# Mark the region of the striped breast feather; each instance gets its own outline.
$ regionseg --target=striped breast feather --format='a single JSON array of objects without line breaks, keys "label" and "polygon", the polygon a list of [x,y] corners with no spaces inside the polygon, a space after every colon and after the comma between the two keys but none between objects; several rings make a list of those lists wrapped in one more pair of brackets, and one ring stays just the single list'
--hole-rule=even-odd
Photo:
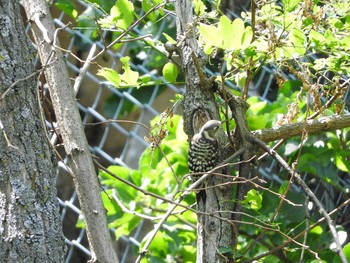
[{"label": "striped breast feather", "polygon": [[207,140],[203,140],[199,139],[200,140],[192,141],[191,143],[189,153],[189,168],[191,172],[206,172],[214,168],[217,163],[218,159],[218,149],[217,140],[208,142]]}]

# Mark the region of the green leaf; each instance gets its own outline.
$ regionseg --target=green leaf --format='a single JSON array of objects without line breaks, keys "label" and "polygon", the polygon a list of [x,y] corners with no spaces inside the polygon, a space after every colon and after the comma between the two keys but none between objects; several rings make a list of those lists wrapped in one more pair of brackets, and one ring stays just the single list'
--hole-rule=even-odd
[{"label": "green leaf", "polygon": [[330,20],[329,18],[329,23],[334,27],[337,29],[339,29],[339,30],[343,28],[344,24],[337,18],[331,18]]},{"label": "green leaf", "polygon": [[[156,1],[156,4],[155,1],[146,0],[142,0],[142,10],[143,8],[144,12],[147,12],[157,4],[158,4],[159,1]],[[159,15],[159,11],[157,10],[156,10],[152,12],[148,15],[148,18],[152,21],[156,21]]]},{"label": "green leaf", "polygon": [[344,37],[340,42],[340,43],[344,48],[345,50],[349,50],[350,48],[350,36],[346,36],[348,37]]},{"label": "green leaf", "polygon": [[311,30],[309,34],[309,37],[311,41],[312,42],[318,47],[322,45],[322,43],[323,45],[326,39],[322,34],[314,30]]},{"label": "green leaf", "polygon": [[306,38],[303,32],[303,31],[298,28],[294,28],[290,37],[290,39],[294,46],[295,50],[295,52],[299,54],[300,55],[304,55],[306,52],[305,46],[305,42]]},{"label": "green leaf", "polygon": [[118,239],[123,236],[129,236],[131,233],[139,223],[140,222],[140,218],[137,217],[132,214],[124,213],[123,213],[122,217],[120,217],[109,224],[109,228],[113,228],[117,229],[115,231],[116,239]]},{"label": "green leaf", "polygon": [[243,20],[238,18],[232,22],[226,15],[221,16],[217,27],[210,25],[205,25],[203,24],[199,26],[199,30],[202,37],[202,39],[205,43],[205,49],[210,52],[209,46],[214,47],[231,50],[236,50],[243,49],[247,48],[250,44],[252,39],[253,33],[252,28],[250,27],[245,28]]},{"label": "green leaf", "polygon": [[115,215],[118,211],[122,210],[117,208],[119,207],[110,199],[110,194],[112,193],[112,189],[107,189],[101,193],[102,197],[102,200],[108,216],[113,215]]},{"label": "green leaf", "polygon": [[261,102],[259,98],[255,96],[252,96],[248,98],[247,101],[250,106],[248,109],[253,112],[251,113],[256,115],[260,112],[264,110],[267,106],[267,102],[263,101],[262,100]]},{"label": "green leaf", "polygon": [[254,210],[258,210],[261,208],[262,204],[262,199],[263,201],[262,195],[257,190],[253,189],[249,190],[245,198],[242,202],[243,204],[248,206],[249,207]]},{"label": "green leaf", "polygon": [[182,253],[181,253],[183,258],[183,262],[195,262],[196,260],[196,248],[193,246],[189,245],[185,245],[184,244]]},{"label": "green leaf", "polygon": [[75,19],[78,17],[78,12],[74,3],[70,0],[60,0],[55,2],[55,6],[62,11],[71,17]]},{"label": "green leaf", "polygon": [[124,73],[121,75],[120,76],[122,82],[127,86],[132,87],[132,86],[137,87],[139,86],[138,80],[139,76],[139,73],[135,71],[131,70],[129,63],[130,59],[131,58],[127,56],[119,59],[121,61],[123,65]]},{"label": "green leaf", "polygon": [[115,26],[124,30],[126,30],[133,21],[134,17],[134,7],[133,3],[127,0],[118,0],[115,5],[111,8],[110,13],[111,18],[114,23],[115,21]]},{"label": "green leaf", "polygon": [[199,16],[204,14],[206,7],[202,1],[200,0],[193,0],[194,10],[196,15]]},{"label": "green leaf", "polygon": [[289,12],[294,10],[301,0],[282,0],[282,3],[286,12]]},{"label": "green leaf", "polygon": [[176,81],[178,73],[177,67],[172,63],[170,62],[166,64],[165,64],[162,71],[164,77],[167,81],[171,83]]},{"label": "green leaf", "polygon": [[315,227],[310,230],[310,234],[312,234],[321,235],[323,232],[323,230],[321,226],[317,226]]},{"label": "green leaf", "polygon": [[[235,50],[243,48],[242,47],[242,41],[243,35],[245,31],[244,23],[242,19],[238,18],[232,22],[232,30],[229,32],[224,32],[233,36],[233,46],[231,46],[231,49]],[[245,37],[250,42],[249,36]]]},{"label": "green leaf", "polygon": [[337,45],[339,41],[339,40],[335,38],[332,32],[328,28],[325,32],[324,37],[325,35],[326,41],[326,45],[330,47],[333,47]]},{"label": "green leaf", "polygon": [[350,262],[350,242],[348,243],[344,246],[343,251],[348,262]]},{"label": "green leaf", "polygon": [[[123,182],[118,180],[104,171],[100,171],[99,174],[101,177],[101,183],[109,188],[115,189],[118,197],[124,202],[129,203],[134,200],[139,193],[138,191],[130,186],[128,186]],[[141,174],[139,171],[120,166],[113,166],[107,167],[109,171],[125,180],[130,182],[139,186],[141,185]]]},{"label": "green leaf", "polygon": [[316,70],[321,70],[328,67],[330,62],[329,63],[329,59],[323,58],[319,58],[321,59],[316,59],[314,62],[313,68]]},{"label": "green leaf", "polygon": [[114,86],[118,88],[120,85],[121,79],[118,73],[114,70],[113,69],[104,67],[104,68],[98,70],[97,75],[104,77],[107,81],[111,82]]},{"label": "green leaf", "polygon": [[167,41],[174,45],[178,44],[176,43],[178,42],[171,37],[171,36],[163,32],[162,34],[163,34]]},{"label": "green leaf", "polygon": [[[220,35],[222,39],[222,42],[220,46],[218,47],[225,49],[234,49],[234,46],[236,46],[240,44],[240,40],[239,42],[237,42],[237,38],[235,38],[236,33],[235,35],[233,32],[239,32],[239,29],[236,31],[233,30],[233,25],[231,21],[228,17],[224,16],[221,16],[220,19],[218,26],[218,32]],[[235,42],[236,39],[236,44]]]},{"label": "green leaf", "polygon": [[198,27],[198,28],[202,38],[204,41],[206,45],[217,47],[221,47],[222,45],[223,40],[218,30],[219,29],[214,26],[210,25],[205,25],[203,24]]},{"label": "green leaf", "polygon": [[[227,49],[233,50],[237,50],[242,48],[242,40],[245,29],[243,20],[238,18],[231,22],[231,20],[225,16],[221,16],[218,27],[219,33],[220,34],[221,34],[223,39],[222,48]],[[252,39],[247,36],[245,42],[249,41],[249,44],[251,40]],[[249,36],[249,31],[248,34]]]},{"label": "green leaf", "polygon": [[[149,248],[153,255],[158,256],[164,259],[166,258],[166,253],[168,252],[169,253],[174,249],[175,245],[176,245],[174,241],[166,232],[162,231],[158,231],[151,244]],[[145,237],[141,244],[142,248],[144,244],[153,233],[153,231],[150,231]]]},{"label": "green leaf", "polygon": [[241,49],[245,49],[249,47],[252,41],[253,37],[253,31],[251,26],[247,26],[245,29],[243,34],[242,37]]},{"label": "green leaf", "polygon": [[349,172],[350,170],[350,164],[348,160],[350,153],[346,151],[339,151],[341,152],[337,152],[336,158],[336,162],[335,163],[338,169],[342,170],[340,171]]}]

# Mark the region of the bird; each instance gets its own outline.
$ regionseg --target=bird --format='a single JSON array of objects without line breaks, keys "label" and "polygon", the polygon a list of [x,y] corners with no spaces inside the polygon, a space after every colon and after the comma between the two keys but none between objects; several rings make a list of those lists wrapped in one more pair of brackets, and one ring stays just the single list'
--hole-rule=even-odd
[{"label": "bird", "polygon": [[[188,162],[190,174],[197,173],[205,173],[213,169],[217,165],[219,156],[219,151],[217,137],[217,132],[221,126],[221,122],[217,120],[210,120],[205,123],[197,134],[195,134],[190,142],[190,145],[188,155]],[[196,195],[197,199],[197,204],[202,199],[204,204],[206,200],[206,195],[204,190],[200,190]],[[191,177],[194,182],[200,175],[193,174]]]}]

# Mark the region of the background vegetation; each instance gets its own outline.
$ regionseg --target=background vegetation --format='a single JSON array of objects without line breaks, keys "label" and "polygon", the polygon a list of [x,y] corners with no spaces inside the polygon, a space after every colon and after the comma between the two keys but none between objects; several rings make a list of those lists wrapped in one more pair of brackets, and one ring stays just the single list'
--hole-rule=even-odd
[{"label": "background vegetation", "polygon": [[[250,106],[247,112],[248,127],[252,130],[270,128],[296,122],[304,122],[321,117],[347,114],[348,101],[344,100],[348,92],[348,85],[350,37],[350,4],[345,1],[257,1],[250,11],[242,13],[240,18],[235,18],[231,13],[220,10],[217,2],[195,0],[194,7],[196,17],[192,26],[196,28],[198,43],[209,58],[208,73],[218,85],[225,84],[235,94],[246,98]],[[174,7],[171,2],[153,1],[93,1],[88,12],[80,13],[74,2],[59,0],[55,5],[71,16],[81,34],[96,41],[102,38],[106,48],[118,50],[127,42],[130,49],[118,65],[106,66],[98,65],[98,76],[116,89],[121,90],[133,87],[133,92],[141,101],[155,85],[171,84],[180,86],[184,85],[184,77],[172,46],[177,44],[174,24],[169,22],[169,27],[159,28],[160,22],[174,16]],[[262,178],[259,168],[271,165],[271,159],[264,157],[254,168],[249,182],[252,187],[243,202],[244,212],[241,222],[236,247],[230,250],[237,262],[250,262],[255,259],[264,262],[341,262],[334,248],[334,242],[327,225],[311,202],[292,181],[287,173],[275,165],[271,171],[274,176]],[[147,139],[151,146],[142,153],[137,168],[131,169],[121,166],[112,166],[100,172],[104,203],[108,212],[109,224],[118,238],[130,235],[141,221],[159,222],[169,208],[171,200],[175,200],[189,186],[187,160],[188,143],[179,116],[174,116],[171,104],[161,116],[153,120],[147,130]],[[348,233],[343,243],[344,251],[349,261],[350,255],[348,217],[345,213],[349,199],[349,128],[330,132],[319,131],[319,135],[310,135],[305,132],[300,136],[281,141],[277,150],[295,170],[303,175],[306,182],[316,195],[321,196],[326,190],[328,198],[322,200],[328,212],[332,212],[339,233]],[[161,227],[141,261],[149,262],[195,262],[196,230],[195,198],[192,194],[185,197],[174,213]],[[251,87],[260,79],[263,66],[274,70],[275,76],[265,76],[265,83],[272,80],[275,84],[273,91],[269,93],[271,102],[260,99],[265,86],[253,91]],[[235,125],[225,100],[217,97],[225,130],[234,131]],[[142,60],[146,60],[147,66],[155,70],[145,74],[129,66]],[[109,106],[117,105],[120,101],[116,98],[110,97],[104,109],[108,117]],[[135,106],[130,102],[123,110],[124,114],[135,111]],[[84,41],[77,41],[77,46],[84,50]],[[141,249],[152,233],[151,231],[141,243]],[[173,98],[179,104],[181,95]],[[231,176],[238,176],[234,169]],[[160,39],[153,36],[162,33]],[[264,153],[257,152],[258,157]]]}]

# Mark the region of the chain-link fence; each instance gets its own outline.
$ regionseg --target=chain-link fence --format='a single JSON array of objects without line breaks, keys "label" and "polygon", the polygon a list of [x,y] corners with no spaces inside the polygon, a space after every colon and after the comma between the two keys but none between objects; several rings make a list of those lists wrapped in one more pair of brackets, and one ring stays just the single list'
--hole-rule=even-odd
[{"label": "chain-link fence", "polygon": [[[170,99],[174,99],[174,94],[184,92],[184,86],[165,85],[142,91],[134,88],[126,89],[116,89],[95,76],[97,68],[91,66],[85,77],[77,96],[79,108],[92,154],[105,166],[114,165],[137,168],[139,156],[148,145],[144,138],[147,132],[144,128],[134,123],[138,122],[149,125],[149,121],[171,105]],[[59,163],[59,169],[57,177],[57,186],[61,210],[61,216],[67,249],[66,262],[86,262],[90,256],[85,229],[76,227],[80,214],[78,200],[71,177],[66,169],[65,160]],[[67,64],[72,78],[79,73],[82,66],[81,62],[73,57],[71,53],[75,54],[84,60],[92,45],[96,43],[99,50],[105,48],[102,40],[94,42],[82,30],[74,29],[74,25],[66,26],[67,22],[71,20],[65,13],[61,12],[53,7],[52,11],[56,26],[65,29],[60,35],[61,46],[67,50]],[[119,68],[118,59],[133,52],[139,52],[139,64],[130,64],[133,70],[149,75],[156,81],[159,75],[153,73],[153,69],[148,66],[147,59],[152,55],[150,50],[139,50],[135,51],[132,43],[125,43],[120,49],[109,49],[97,63],[103,66]],[[265,66],[254,80],[250,88],[251,94],[259,96],[261,100],[269,101],[275,98],[276,91],[275,68]],[[122,263],[133,262],[134,252],[139,247],[142,236],[142,229],[150,222],[144,221],[131,236],[121,238],[118,242],[117,247]],[[335,208],[344,198],[343,193],[322,182],[313,182],[313,188],[329,211]],[[272,186],[274,184],[282,184],[279,174],[281,170],[275,161],[269,159],[257,168],[257,173]],[[170,13],[160,23],[153,37],[157,40],[162,36],[161,32],[165,28],[175,31],[175,16]],[[79,12],[91,15],[92,6],[83,1],[76,1]],[[342,186],[350,188],[349,174],[342,173],[339,180]],[[105,122],[110,119],[115,120],[121,119],[135,121],[132,123],[114,122],[98,125],[85,125],[93,123]],[[344,208],[338,218],[349,213],[349,208]],[[134,28],[136,34],[143,32],[145,28]],[[346,91],[346,103],[350,101],[349,90]],[[52,129],[52,123],[49,119],[46,124]],[[59,138],[53,137],[53,141],[59,144]],[[299,187],[293,186],[293,191],[300,191]],[[104,32],[104,37],[108,37],[108,33]],[[217,73],[208,71],[209,75]],[[309,180],[306,173],[304,179]]]}]

